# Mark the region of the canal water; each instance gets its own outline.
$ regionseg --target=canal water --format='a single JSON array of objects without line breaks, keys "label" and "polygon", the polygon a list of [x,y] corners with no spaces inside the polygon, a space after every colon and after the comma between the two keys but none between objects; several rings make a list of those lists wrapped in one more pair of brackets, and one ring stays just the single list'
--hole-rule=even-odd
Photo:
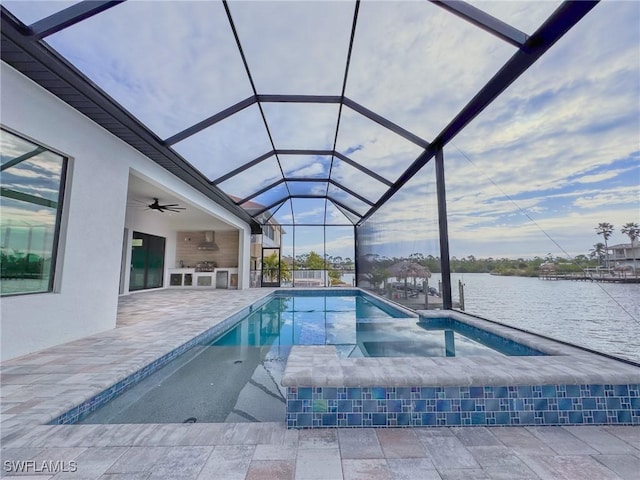
[{"label": "canal water", "polygon": [[[619,284],[558,280],[554,281],[532,278],[496,276],[488,274],[452,274],[452,281],[454,302],[458,300],[458,279],[464,284],[465,307],[466,312],[613,355],[629,359],[640,363],[640,284]],[[437,286],[440,278],[438,273],[429,280],[429,286]]]}]

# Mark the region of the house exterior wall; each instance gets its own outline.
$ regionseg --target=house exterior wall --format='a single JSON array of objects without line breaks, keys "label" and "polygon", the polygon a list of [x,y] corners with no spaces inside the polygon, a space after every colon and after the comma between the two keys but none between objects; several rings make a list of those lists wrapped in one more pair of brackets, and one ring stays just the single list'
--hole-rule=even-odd
[{"label": "house exterior wall", "polygon": [[[217,267],[226,268],[234,268],[238,267],[239,236],[236,231],[221,231],[215,232],[215,243],[219,246],[219,250],[214,251],[200,250],[197,245],[205,241],[205,232],[199,231],[192,231],[188,232],[177,232],[176,239],[176,244],[175,267],[179,267],[180,259],[185,267],[194,267],[199,263],[206,261],[216,262]],[[169,260],[170,266],[173,263]]]},{"label": "house exterior wall", "polygon": [[[0,63],[2,126],[70,158],[66,186],[54,292],[3,297],[1,304],[1,360],[8,359],[110,329],[115,327],[122,264],[128,265],[131,254],[123,250],[123,236],[127,226],[129,246],[133,229],[167,237],[166,258],[173,262],[176,252],[176,236],[160,223],[145,225],[143,220],[125,219],[128,182],[130,171],[138,172],[173,191],[239,230],[241,238],[238,245],[240,279],[238,288],[249,288],[249,249],[250,229],[248,225],[147,158],[6,64]],[[128,275],[125,267],[122,282],[128,285]]]},{"label": "house exterior wall", "polygon": [[636,239],[631,244],[621,244],[608,247],[611,252],[608,256],[608,260],[612,266],[637,268],[640,264],[640,240]]}]

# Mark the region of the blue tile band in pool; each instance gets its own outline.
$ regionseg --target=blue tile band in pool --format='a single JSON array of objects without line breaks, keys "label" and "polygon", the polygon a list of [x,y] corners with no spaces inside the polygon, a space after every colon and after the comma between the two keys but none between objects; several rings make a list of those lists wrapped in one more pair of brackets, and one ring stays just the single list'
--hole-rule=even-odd
[{"label": "blue tile band in pool", "polygon": [[135,385],[196,345],[206,343],[221,335],[243,318],[243,317],[256,310],[273,298],[281,296],[318,297],[354,295],[363,297],[393,317],[406,317],[405,312],[366,293],[357,289],[328,289],[326,290],[280,290],[267,296],[253,304],[232,315],[223,321],[138,370],[97,394],[53,419],[49,424],[71,424],[76,423],[105,404],[128,390]]},{"label": "blue tile band in pool", "polygon": [[581,385],[491,386],[459,387],[288,387],[287,392],[287,428],[372,427],[475,426],[502,425],[573,425],[596,424],[621,425],[640,425],[640,385]]},{"label": "blue tile band in pool", "polygon": [[231,326],[238,322],[241,318],[266,303],[272,296],[268,296],[232,315],[228,318],[173,350],[150,363],[141,369],[123,379],[82,403],[53,419],[49,424],[72,424],[76,423],[114,398],[120,395],[159,369],[198,344],[205,343],[222,334]]}]

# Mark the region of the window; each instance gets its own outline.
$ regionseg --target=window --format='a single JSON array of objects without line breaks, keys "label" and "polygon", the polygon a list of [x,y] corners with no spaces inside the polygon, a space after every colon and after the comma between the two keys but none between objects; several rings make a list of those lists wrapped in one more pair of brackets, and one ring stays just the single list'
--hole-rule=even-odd
[{"label": "window", "polygon": [[1,187],[0,204],[2,211],[0,222],[0,245],[1,295],[49,292],[53,290],[54,276],[60,225],[67,159],[60,155],[5,130],[0,129],[1,175]]},{"label": "window", "polygon": [[269,224],[268,224],[264,226],[263,227],[263,232],[265,236],[272,240],[275,240],[275,230],[273,226]]}]

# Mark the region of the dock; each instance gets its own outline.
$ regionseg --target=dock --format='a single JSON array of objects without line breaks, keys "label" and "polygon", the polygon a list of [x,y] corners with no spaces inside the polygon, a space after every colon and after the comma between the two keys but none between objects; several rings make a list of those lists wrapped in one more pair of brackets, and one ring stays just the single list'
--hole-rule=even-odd
[{"label": "dock", "polygon": [[[422,293],[413,296],[409,296],[406,298],[400,293],[399,295],[395,295],[390,298],[385,295],[386,298],[403,306],[412,310],[424,310],[443,309],[443,301],[441,297],[434,295],[428,295],[426,305],[425,302],[425,297]],[[453,308],[459,309],[463,309],[461,303],[454,301],[453,304]]]},{"label": "dock", "polygon": [[598,275],[587,275],[583,273],[576,274],[576,273],[563,274],[547,273],[538,275],[539,280],[562,280],[585,281],[613,283],[627,283],[629,284],[640,283],[640,277],[636,276],[632,276]]}]

